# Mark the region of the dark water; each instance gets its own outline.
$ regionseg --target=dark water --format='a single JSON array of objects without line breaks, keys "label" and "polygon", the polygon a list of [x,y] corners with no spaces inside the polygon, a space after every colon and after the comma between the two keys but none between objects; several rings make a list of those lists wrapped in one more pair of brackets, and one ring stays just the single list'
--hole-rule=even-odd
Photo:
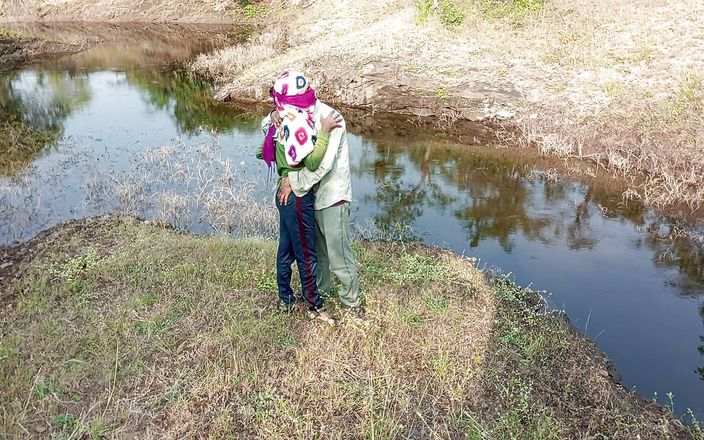
[{"label": "dark water", "polygon": [[[481,263],[510,272],[518,283],[547,291],[552,305],[564,309],[577,327],[593,339],[608,354],[623,377],[623,385],[667,405],[672,392],[676,414],[684,414],[689,407],[702,419],[704,406],[704,243],[681,233],[698,228],[694,224],[672,224],[668,218],[638,206],[623,204],[619,195],[611,193],[594,183],[584,183],[539,172],[533,163],[510,158],[511,151],[498,152],[381,134],[370,137],[350,135],[355,227],[360,232],[404,239],[417,238],[480,258]],[[169,221],[194,232],[233,231],[269,234],[276,233],[269,200],[272,189],[262,165],[253,159],[254,148],[260,141],[257,118],[212,101],[210,86],[174,69],[178,62],[233,38],[228,32],[173,28],[141,34],[117,28],[118,37],[81,54],[36,65],[0,78],[0,104],[3,116],[32,129],[37,141],[30,146],[4,153],[0,168],[0,245],[24,240],[64,220],[109,212],[128,212]]]}]

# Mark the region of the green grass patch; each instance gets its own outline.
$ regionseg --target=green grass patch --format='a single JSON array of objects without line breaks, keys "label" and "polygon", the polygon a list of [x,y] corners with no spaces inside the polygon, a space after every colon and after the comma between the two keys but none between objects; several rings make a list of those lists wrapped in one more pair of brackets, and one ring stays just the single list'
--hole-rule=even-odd
[{"label": "green grass patch", "polygon": [[466,12],[453,0],[421,0],[416,3],[417,12],[416,13],[416,20],[417,24],[425,24],[432,16],[437,16],[441,23],[448,28],[453,28],[462,24],[466,18]]},{"label": "green grass patch", "polygon": [[243,13],[247,18],[252,19],[265,18],[269,16],[270,12],[268,8],[264,5],[254,4],[247,4],[243,9]]},{"label": "green grass patch", "polygon": [[547,2],[546,0],[479,0],[478,5],[482,15],[490,19],[498,19],[507,18],[517,24],[521,23],[527,16],[537,13],[542,10]]},{"label": "green grass patch", "polygon": [[[197,237],[142,224],[134,219],[109,217],[87,222],[75,222],[55,229],[21,262],[22,276],[13,287],[12,306],[0,321],[0,433],[10,438],[24,438],[26,429],[40,429],[44,438],[111,438],[125,435],[179,438],[314,438],[344,431],[354,438],[573,438],[577,436],[608,438],[618,435],[646,438],[679,433],[665,416],[654,419],[632,404],[598,373],[606,365],[592,346],[553,315],[542,315],[536,310],[535,293],[500,280],[490,285],[470,263],[437,248],[389,243],[354,243],[370,325],[342,319],[335,328],[306,320],[301,310],[287,315],[276,310],[277,293],[266,280],[274,277],[276,242]],[[327,303],[334,313],[339,309],[334,294]]]},{"label": "green grass patch", "polygon": [[0,26],[0,40],[4,39],[19,40],[26,38],[24,35],[16,31]]}]

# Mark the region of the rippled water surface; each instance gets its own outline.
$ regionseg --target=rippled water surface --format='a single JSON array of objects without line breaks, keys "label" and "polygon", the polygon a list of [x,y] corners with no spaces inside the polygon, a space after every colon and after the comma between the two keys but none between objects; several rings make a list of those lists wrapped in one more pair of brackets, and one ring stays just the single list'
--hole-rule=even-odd
[{"label": "rippled water surface", "polygon": [[[369,136],[350,135],[354,201],[354,224],[357,231],[405,239],[417,239],[480,258],[482,263],[511,273],[517,282],[548,292],[551,304],[565,310],[576,327],[591,337],[612,359],[626,387],[633,387],[643,396],[669,405],[666,394],[672,391],[677,414],[691,407],[700,417],[704,412],[704,256],[701,242],[681,234],[683,230],[696,229],[696,225],[672,225],[667,218],[635,206],[624,206],[618,194],[610,194],[595,184],[582,183],[540,172],[533,163],[510,158],[511,151],[491,152],[413,137],[397,137],[384,132]],[[274,213],[270,205],[271,185],[262,164],[254,159],[255,146],[261,142],[258,117],[212,101],[210,84],[190,77],[177,65],[198,53],[236,37],[224,29],[194,29],[171,26],[163,29],[113,29],[102,45],[76,55],[38,64],[0,78],[0,102],[4,116],[32,132],[32,143],[6,154],[0,163],[0,245],[26,240],[40,231],[65,220],[109,212],[127,212],[168,221],[194,232],[275,233]]]}]

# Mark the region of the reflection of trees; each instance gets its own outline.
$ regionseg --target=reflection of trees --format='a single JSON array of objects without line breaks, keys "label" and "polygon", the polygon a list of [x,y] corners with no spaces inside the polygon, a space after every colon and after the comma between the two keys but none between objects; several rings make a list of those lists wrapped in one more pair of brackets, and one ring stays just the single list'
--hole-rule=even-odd
[{"label": "reflection of trees", "polygon": [[365,202],[373,201],[380,208],[380,212],[374,220],[375,225],[383,233],[402,236],[407,238],[410,231],[417,218],[422,215],[424,207],[431,206],[444,207],[452,203],[452,198],[444,194],[438,184],[431,182],[429,168],[430,148],[411,150],[416,153],[421,172],[418,180],[410,183],[404,182],[405,168],[401,162],[403,157],[400,150],[389,147],[379,146],[379,157],[363,157],[361,162],[355,170],[357,174],[372,174],[376,182],[376,194],[365,196]]},{"label": "reflection of trees", "polygon": [[674,281],[682,295],[693,297],[700,295],[704,284],[704,246],[688,236],[680,226],[673,225],[667,217],[659,216],[647,224],[646,233],[646,242],[654,251],[654,264],[661,267],[677,268],[679,275],[679,279]]},{"label": "reflection of trees", "polygon": [[527,209],[531,190],[525,178],[525,170],[518,168],[511,162],[478,155],[461,155],[456,161],[456,171],[448,178],[454,181],[458,188],[470,196],[466,205],[455,210],[455,216],[464,223],[468,231],[470,247],[477,247],[481,239],[495,238],[506,252],[511,252],[513,245],[510,237],[519,230],[528,237],[541,241],[547,241],[542,231],[550,225],[550,219],[544,216],[529,213]]},{"label": "reflection of trees", "polygon": [[[654,215],[638,203],[624,203],[618,193],[597,182],[583,184],[534,173],[531,163],[523,164],[495,155],[464,150],[441,144],[422,143],[409,145],[407,139],[391,139],[387,137],[375,145],[354,171],[358,175],[372,175],[376,184],[376,194],[367,196],[366,201],[375,203],[379,212],[374,221],[379,229],[412,228],[427,207],[450,208],[468,232],[469,246],[476,247],[485,239],[496,239],[507,253],[513,250],[512,237],[519,233],[527,239],[545,243],[563,240],[570,249],[593,249],[599,241],[594,224],[603,215],[615,219],[626,219],[644,231],[642,244],[653,250],[656,265],[666,268],[677,268],[681,279],[672,281],[683,294],[693,296],[701,294],[704,283],[704,249],[696,241],[681,232],[684,228],[673,226],[671,217]],[[457,193],[467,195],[460,198]]]},{"label": "reflection of trees", "polygon": [[23,168],[29,163],[47,146],[55,142],[63,133],[63,121],[75,110],[86,104],[90,99],[90,92],[85,77],[64,74],[56,72],[41,72],[39,73],[17,73],[0,78],[0,130],[4,134],[0,139],[0,175],[11,175]]},{"label": "reflection of trees", "polygon": [[209,82],[199,79],[188,73],[177,70],[168,71],[144,68],[140,70],[128,71],[126,74],[127,82],[139,88],[144,94],[146,101],[155,108],[168,111],[173,117],[180,130],[189,133],[195,132],[201,128],[208,128],[218,131],[229,131],[235,128],[247,132],[254,133],[258,131],[258,121],[251,118],[236,117],[231,107],[216,101],[212,98],[212,89]]},{"label": "reflection of trees", "polygon": [[589,235],[589,221],[592,211],[588,208],[592,200],[593,188],[590,187],[586,192],[583,201],[576,205],[574,220],[568,225],[566,239],[570,249],[593,249],[596,245],[597,241],[594,237]]}]

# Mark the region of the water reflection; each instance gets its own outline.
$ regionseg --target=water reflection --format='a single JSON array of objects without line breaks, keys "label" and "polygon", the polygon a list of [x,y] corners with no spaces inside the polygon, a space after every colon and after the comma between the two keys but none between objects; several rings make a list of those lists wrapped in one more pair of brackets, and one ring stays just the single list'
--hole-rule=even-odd
[{"label": "water reflection", "polygon": [[258,131],[258,124],[243,124],[237,114],[233,114],[232,108],[227,106],[212,99],[212,85],[207,81],[197,78],[183,70],[143,69],[126,72],[125,80],[128,84],[140,88],[146,100],[153,109],[167,112],[171,114],[180,132],[187,133],[193,133],[204,128],[215,132],[230,131],[236,127],[249,132],[254,133]]},{"label": "water reflection", "polygon": [[507,254],[514,252],[516,237],[546,244],[565,242],[569,250],[589,250],[596,246],[601,237],[593,226],[595,216],[616,219],[626,218],[644,232],[642,242],[634,245],[652,248],[654,263],[659,266],[678,269],[681,276],[678,280],[670,280],[686,295],[701,295],[704,284],[704,253],[701,245],[681,232],[667,216],[650,213],[642,206],[635,203],[626,204],[617,196],[602,189],[597,183],[583,184],[537,171],[532,163],[518,163],[508,158],[475,151],[466,151],[450,146],[380,140],[375,146],[375,154],[363,155],[352,172],[359,178],[372,175],[377,189],[373,194],[364,194],[364,202],[376,205],[375,225],[383,231],[402,229],[412,231],[418,219],[428,208],[445,214],[448,210],[460,222],[466,234],[466,244],[474,249],[486,240],[496,240]]},{"label": "water reflection", "polygon": [[0,174],[5,175],[14,174],[33,161],[45,147],[54,143],[63,134],[63,121],[73,112],[87,104],[91,96],[84,76],[66,73],[49,71],[31,75],[24,73],[16,73],[0,77],[0,115],[3,119],[2,131],[4,131],[0,145],[2,156],[0,160]]},{"label": "water reflection", "polygon": [[72,113],[88,104],[94,96],[88,77],[91,72],[113,70],[123,71],[122,81],[142,91],[145,99],[155,111],[164,111],[170,113],[180,133],[193,134],[204,128],[213,131],[229,131],[235,128],[254,133],[259,127],[249,119],[238,118],[227,106],[212,100],[212,85],[185,72],[180,64],[195,55],[244,37],[243,29],[235,33],[231,27],[177,26],[162,25],[152,26],[123,26],[101,25],[88,28],[80,26],[55,26],[36,24],[15,24],[7,27],[49,38],[76,38],[102,39],[103,43],[78,54],[40,63],[38,68],[0,76],[0,118],[3,135],[0,140],[0,175],[14,175],[36,159],[46,147],[54,144],[64,134],[64,122]]},{"label": "water reflection", "polygon": [[626,386],[635,386],[645,396],[673,391],[680,406],[702,412],[700,377],[704,378],[699,354],[704,354],[704,340],[699,337],[704,311],[690,303],[704,296],[704,245],[693,237],[702,231],[701,225],[677,223],[667,216],[653,212],[636,203],[626,203],[600,181],[578,182],[536,169],[535,161],[517,161],[504,152],[465,148],[438,142],[378,137],[375,142],[364,141],[352,162],[360,201],[359,216],[372,218],[378,229],[397,237],[420,239],[464,253],[470,250],[488,264],[513,272],[520,283],[532,283],[551,292],[553,305],[565,309],[581,330],[598,340],[624,376]]},{"label": "water reflection", "polygon": [[452,197],[447,196],[439,185],[430,179],[429,164],[430,146],[421,152],[420,165],[421,172],[416,180],[412,182],[406,182],[406,169],[397,162],[399,151],[379,144],[379,157],[363,157],[354,168],[357,176],[372,174],[377,187],[375,193],[365,195],[363,200],[367,203],[373,203],[381,208],[379,215],[374,218],[374,225],[385,235],[405,239],[411,239],[412,226],[425,209],[430,207],[441,209],[450,205],[453,201]]}]

